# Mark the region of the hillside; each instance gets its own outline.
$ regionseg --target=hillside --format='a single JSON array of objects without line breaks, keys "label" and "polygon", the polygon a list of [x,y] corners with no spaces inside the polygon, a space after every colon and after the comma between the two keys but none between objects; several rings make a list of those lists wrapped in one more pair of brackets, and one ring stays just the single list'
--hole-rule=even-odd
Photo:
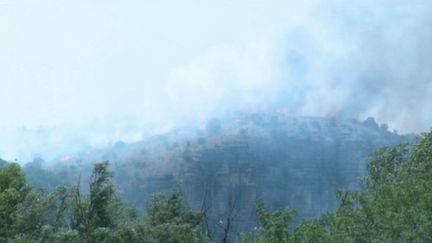
[{"label": "hillside", "polygon": [[31,182],[50,187],[63,182],[76,184],[79,173],[84,179],[90,171],[91,163],[104,160],[111,160],[120,192],[127,201],[136,205],[141,209],[145,209],[150,196],[157,192],[169,190],[179,184],[183,191],[186,206],[204,210],[209,229],[216,238],[221,237],[228,219],[231,220],[231,232],[252,231],[258,224],[255,208],[256,199],[262,199],[270,209],[288,207],[297,209],[299,218],[314,218],[327,211],[333,211],[337,205],[336,193],[338,189],[356,189],[360,187],[359,178],[366,174],[366,160],[371,152],[382,146],[397,144],[413,140],[414,135],[402,136],[394,132],[389,132],[386,125],[379,126],[372,118],[362,122],[352,120],[329,118],[303,117],[292,117],[283,112],[270,113],[241,113],[233,114],[222,119],[214,119],[199,128],[183,128],[139,142],[130,144],[119,142],[110,148],[86,151],[80,154],[70,155],[67,161],[62,161],[48,171],[38,169],[37,161],[25,167]]}]

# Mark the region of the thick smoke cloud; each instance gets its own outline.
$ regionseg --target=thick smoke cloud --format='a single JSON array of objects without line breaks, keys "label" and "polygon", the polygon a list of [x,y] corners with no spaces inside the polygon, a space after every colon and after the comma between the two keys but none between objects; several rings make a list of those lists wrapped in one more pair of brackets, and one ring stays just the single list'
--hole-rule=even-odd
[{"label": "thick smoke cloud", "polygon": [[[432,120],[432,49],[428,43],[432,43],[432,5],[426,1],[405,3],[392,1],[373,2],[361,1],[346,3],[339,1],[332,1],[309,6],[302,15],[286,23],[283,37],[250,44],[234,50],[223,48],[212,50],[205,57],[174,71],[170,78],[169,89],[167,96],[175,100],[175,104],[186,107],[190,104],[204,104],[199,109],[207,109],[211,115],[214,108],[221,105],[225,109],[235,106],[259,107],[260,105],[272,103],[287,107],[295,115],[326,116],[339,116],[363,119],[371,116],[403,132],[420,132],[431,128]],[[183,93],[195,93],[197,96],[183,97]],[[190,110],[195,115],[197,110]]]},{"label": "thick smoke cloud", "polygon": [[398,129],[406,132],[411,131],[417,132],[430,129],[432,125],[432,71],[430,67],[432,60],[432,49],[428,43],[432,43],[432,4],[427,1],[414,1],[410,2],[394,1],[362,1],[362,3],[348,6],[332,4],[330,13],[335,18],[329,23],[334,27],[338,37],[344,40],[343,50],[349,50],[337,65],[333,79],[343,83],[341,88],[348,90],[348,97],[343,103],[342,112],[348,112],[361,117],[373,116],[382,121],[387,122]]},{"label": "thick smoke cloud", "polygon": [[1,86],[0,157],[27,159],[35,153],[57,151],[56,156],[91,145],[102,145],[120,140],[133,141],[176,126],[193,123],[198,124],[209,118],[237,110],[265,110],[283,107],[293,115],[314,116],[337,116],[361,119],[371,116],[402,132],[422,132],[432,127],[432,47],[432,3],[426,0],[402,1],[338,1],[265,1],[221,1],[205,4],[194,1],[146,3],[134,0],[118,2],[108,1],[17,1],[0,0],[0,82]]}]

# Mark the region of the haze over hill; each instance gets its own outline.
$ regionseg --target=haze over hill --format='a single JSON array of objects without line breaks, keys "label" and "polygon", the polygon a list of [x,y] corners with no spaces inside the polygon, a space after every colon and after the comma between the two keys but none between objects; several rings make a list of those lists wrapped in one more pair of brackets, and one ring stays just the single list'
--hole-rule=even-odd
[{"label": "haze over hill", "polygon": [[79,178],[89,178],[91,162],[111,160],[118,188],[125,201],[134,205],[144,212],[152,195],[158,192],[166,192],[178,185],[184,193],[185,205],[196,210],[205,210],[207,224],[216,242],[220,241],[224,233],[219,221],[225,222],[233,207],[237,216],[233,219],[230,237],[235,240],[240,232],[250,232],[259,225],[254,205],[257,200],[261,199],[272,209],[287,207],[294,208],[298,211],[298,220],[317,217],[323,213],[335,210],[337,206],[336,194],[339,189],[351,190],[360,188],[360,178],[366,174],[366,162],[370,153],[381,147],[414,141],[415,136],[405,136],[389,131],[386,124],[379,125],[371,117],[363,122],[344,119],[308,117],[294,117],[282,111],[263,113],[236,113],[222,118],[209,120],[203,127],[184,127],[134,143],[119,142],[106,149],[89,149],[62,159],[46,170],[41,169],[41,161],[37,160],[24,166],[31,184],[45,188],[54,188],[58,185],[65,184],[75,185]]},{"label": "haze over hill", "polygon": [[151,1],[129,0],[0,0],[0,242],[152,242],[195,243],[216,242],[432,242],[432,130],[432,99],[432,0],[313,0],[303,1],[287,0]]},{"label": "haze over hill", "polygon": [[403,133],[427,131],[432,123],[432,87],[431,76],[432,10],[430,1],[422,0],[409,1],[321,1],[317,0],[305,2],[293,1],[220,1],[211,3],[160,1],[152,3],[134,0],[126,1],[23,1],[2,0],[0,4],[0,114],[0,156],[9,160],[28,161],[41,152],[45,158],[51,158],[93,146],[106,146],[119,140],[135,141],[175,127],[201,124],[212,117],[219,117],[227,112],[285,108],[291,115],[365,119],[370,116]]}]

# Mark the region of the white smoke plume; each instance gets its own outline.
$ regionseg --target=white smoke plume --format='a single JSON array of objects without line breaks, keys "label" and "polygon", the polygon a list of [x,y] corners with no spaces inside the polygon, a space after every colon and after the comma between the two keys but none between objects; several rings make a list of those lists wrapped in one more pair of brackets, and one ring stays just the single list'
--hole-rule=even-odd
[{"label": "white smoke plume", "polygon": [[78,144],[77,148],[120,140],[133,141],[180,124],[196,123],[231,110],[283,107],[294,115],[351,117],[361,119],[371,116],[402,132],[421,132],[430,129],[432,125],[432,17],[432,3],[427,0],[403,1],[399,0],[361,1],[321,0],[307,1],[221,1],[204,3],[196,1],[63,1],[0,0],[0,154],[1,158],[25,160],[41,150],[62,153]]}]

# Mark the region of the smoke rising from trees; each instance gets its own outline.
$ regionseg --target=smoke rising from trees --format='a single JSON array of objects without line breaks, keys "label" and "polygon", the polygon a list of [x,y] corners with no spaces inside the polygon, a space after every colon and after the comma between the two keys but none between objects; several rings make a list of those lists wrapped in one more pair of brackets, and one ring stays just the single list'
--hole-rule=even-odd
[{"label": "smoke rising from trees", "polygon": [[[431,128],[432,120],[432,48],[432,5],[428,0],[402,1],[309,1],[303,4],[296,1],[242,1],[233,3],[228,1],[204,4],[193,1],[146,3],[134,0],[121,2],[79,1],[18,1],[2,0],[0,4],[0,95],[1,128],[0,155],[12,159],[23,150],[36,154],[40,148],[54,151],[63,141],[66,147],[79,141],[84,144],[102,144],[119,139],[135,140],[180,124],[197,123],[231,110],[254,110],[283,108],[294,115],[311,116],[339,116],[363,119],[371,116],[402,132],[421,132]],[[56,131],[48,140],[41,130],[52,128]],[[33,131],[30,139],[21,133],[24,128]],[[9,141],[25,141],[20,148]]]}]

